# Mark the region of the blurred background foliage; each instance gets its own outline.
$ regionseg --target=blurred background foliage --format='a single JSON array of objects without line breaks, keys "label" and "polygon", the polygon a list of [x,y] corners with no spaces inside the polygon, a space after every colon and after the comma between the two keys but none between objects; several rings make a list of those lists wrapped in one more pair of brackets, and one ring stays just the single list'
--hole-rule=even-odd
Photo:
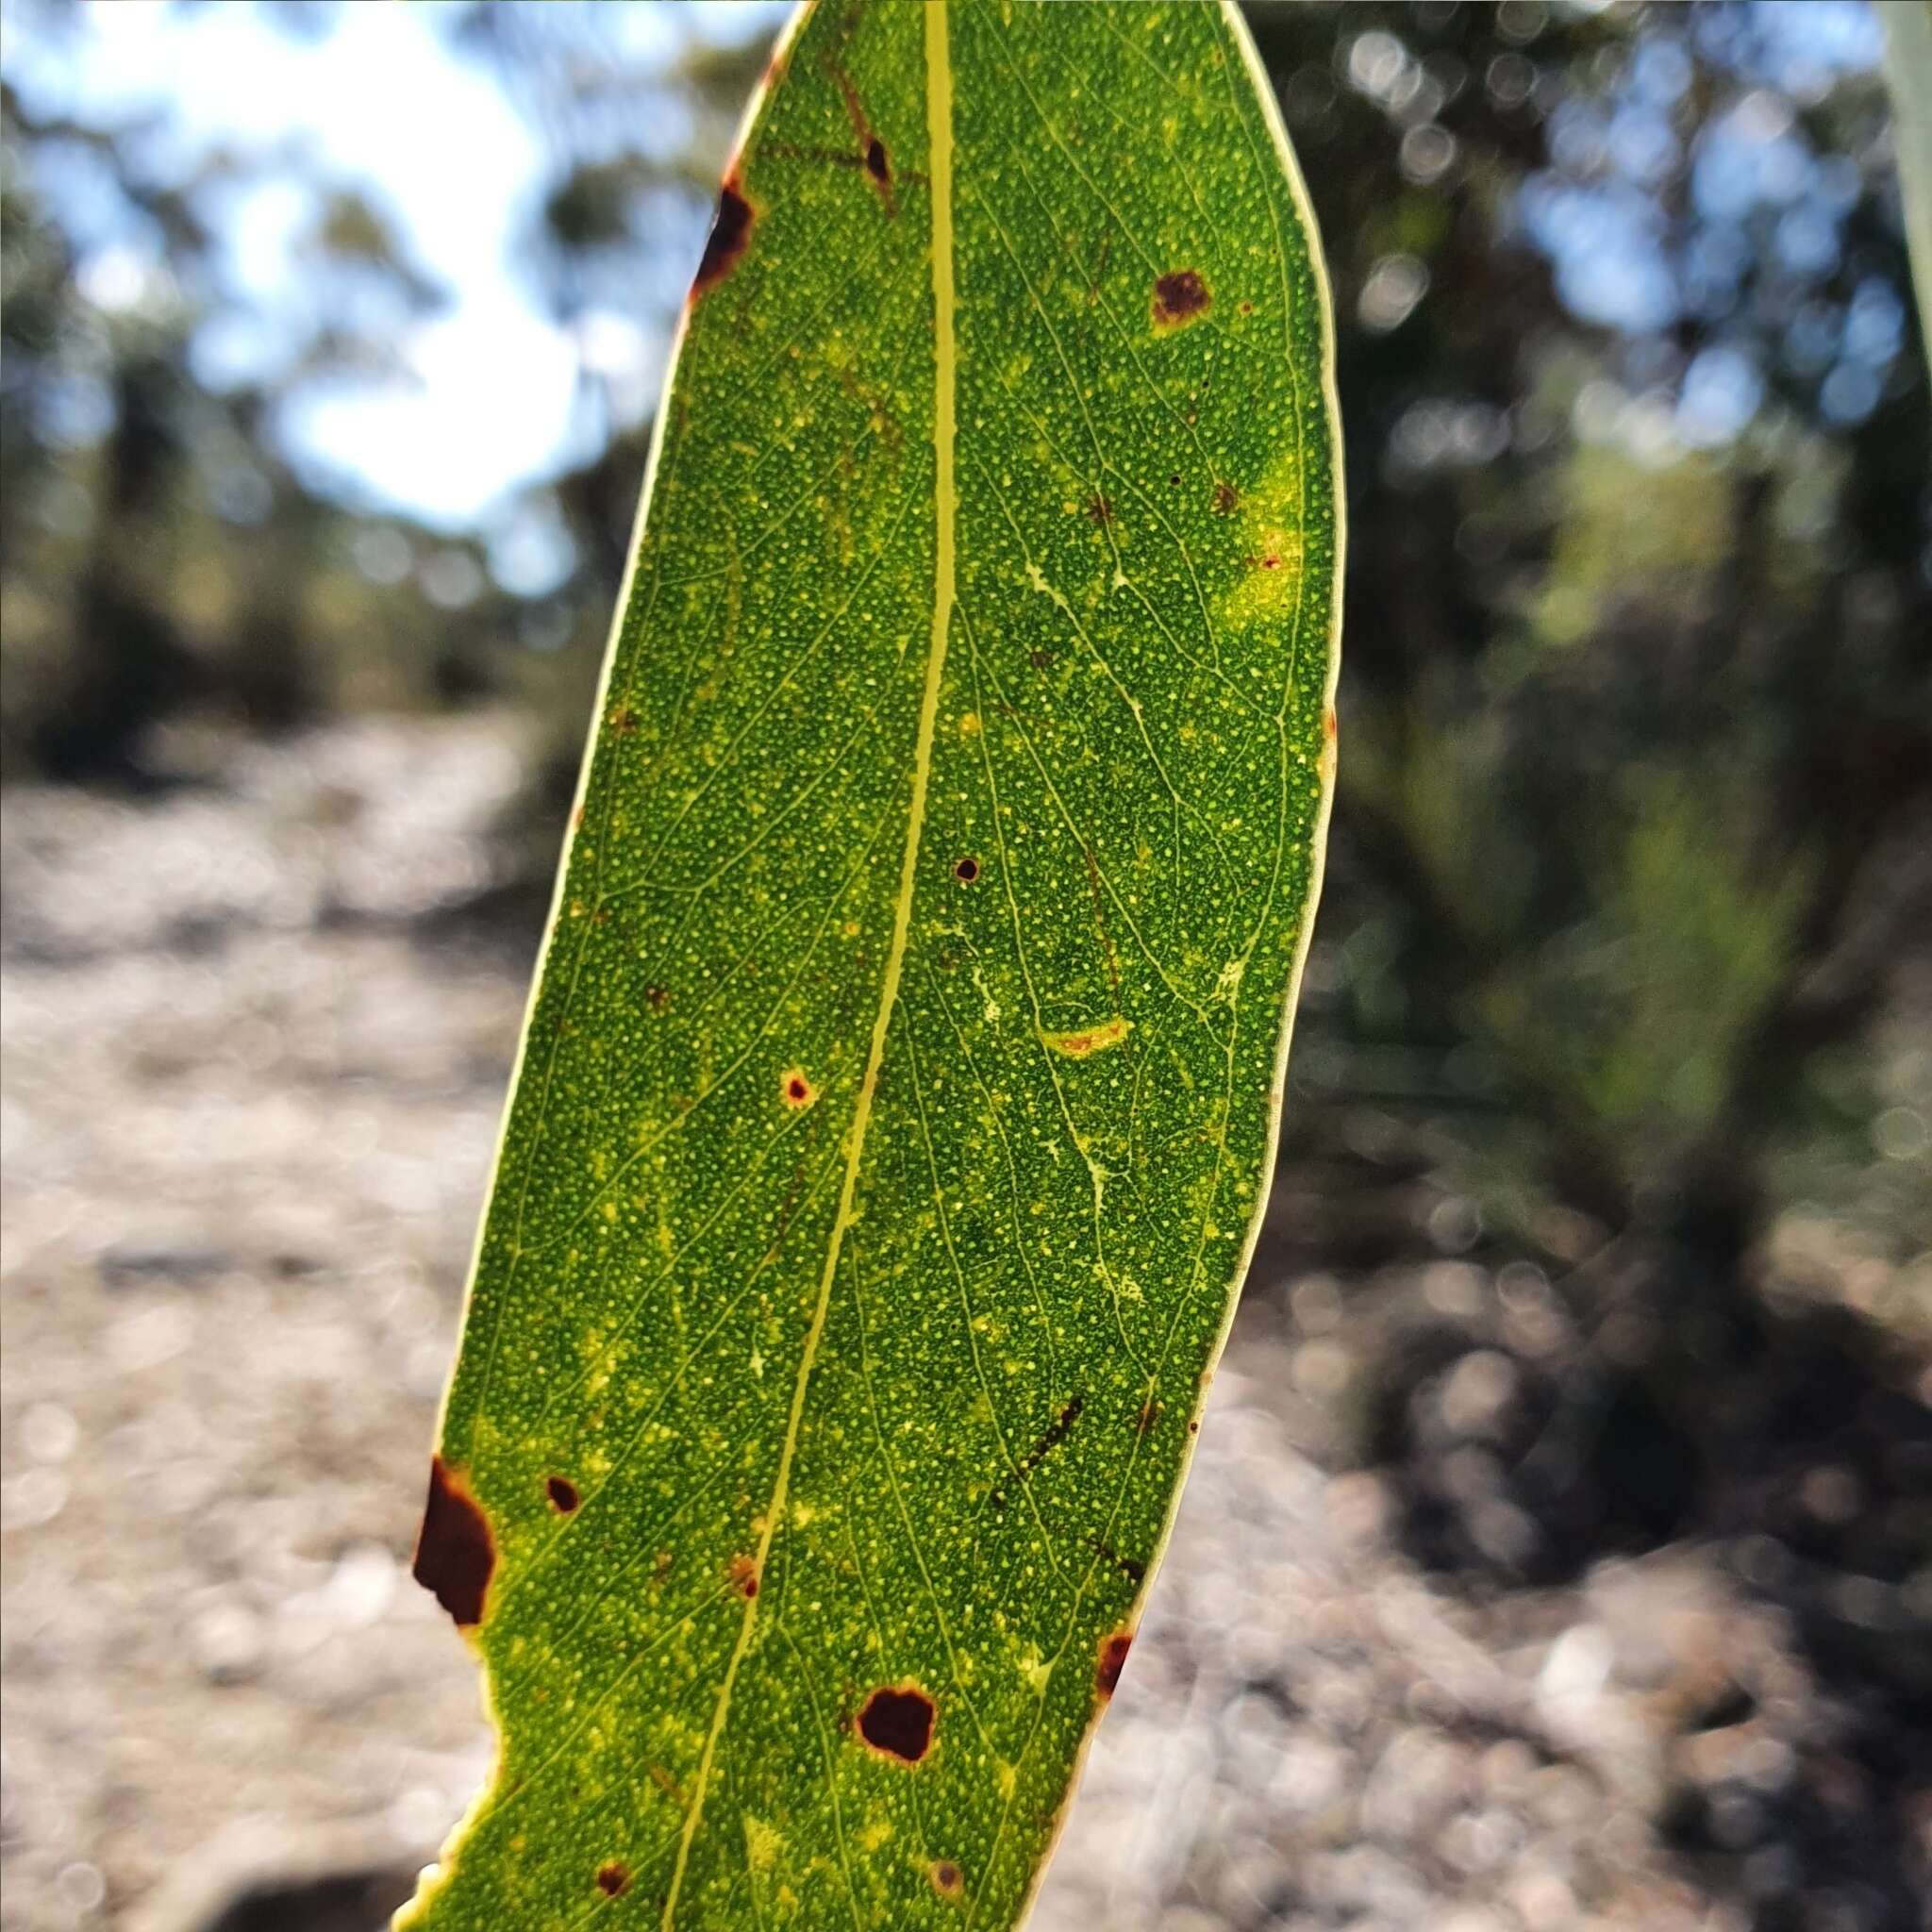
[{"label": "blurred background foliage", "polygon": [[[1478,1589],[1568,1573],[1604,1547],[1741,1528],[1779,1553],[1757,1583],[1801,1591],[1809,1564],[1917,1591],[1874,1663],[1869,1629],[1825,1588],[1806,1598],[1823,1652],[1858,1653],[1887,1695],[1932,1710],[1927,1345],[1932,1323],[1932,407],[1907,263],[1875,12],[1859,5],[1297,4],[1247,8],[1309,181],[1334,278],[1351,515],[1341,779],[1328,885],[1299,1029],[1284,1165],[1259,1274],[1340,1271],[1389,1331],[1363,1372],[1350,1452],[1391,1470],[1417,1554]],[[220,783],[226,745],[355,712],[479,708],[526,721],[527,772],[483,901],[527,941],[544,898],[640,482],[662,357],[741,104],[763,66],[773,10],[647,9],[453,1],[417,21],[447,65],[512,116],[525,158],[500,271],[570,363],[542,456],[456,512],[388,482],[379,408],[354,460],[317,441],[321,409],[420,385],[456,290],[389,189],[299,136],[209,136],[166,99],[78,85],[117,28],[113,9],[7,0],[0,253],[0,752],[6,780],[146,792]],[[1457,1461],[1430,1392],[1474,1342],[1451,1309],[1374,1298],[1379,1269],[1427,1255],[1489,1262],[1563,1311],[1563,1344],[1508,1343],[1518,1420]],[[260,29],[322,55],[358,10],[318,2],[252,8]],[[1778,1477],[1824,1457],[1855,1476],[1855,1507],[1801,1505]],[[237,253],[269,206],[285,266],[268,291]],[[505,346],[493,395],[528,412],[533,366]],[[469,160],[455,150],[429,159],[458,208]],[[168,32],[193,33],[208,8],[176,0]]]},{"label": "blurred background foliage", "polygon": [[[1932,1243],[1921,967],[1932,885],[1932,438],[1874,17],[1857,7],[1424,5],[1256,6],[1250,14],[1309,178],[1334,274],[1351,504],[1342,785],[1331,884],[1296,1069],[1305,1095],[1360,1100],[1462,1169],[1480,1224],[1566,1267],[1630,1230],[1658,1235],[1707,1300],[1739,1281],[1774,1208],[1799,1198],[1855,1208],[1899,1259]],[[533,138],[507,271],[575,354],[560,460],[470,519],[429,518],[304,447],[301,408],[317,392],[408,381],[404,343],[450,299],[374,180],[349,177],[301,138],[196,141],[159,105],[87,108],[70,75],[113,22],[56,0],[20,0],[6,82],[0,589],[4,608],[4,774],[142,788],[183,778],[225,730],[278,733],[344,710],[511,703],[541,717],[524,809],[503,828],[506,905],[541,903],[641,475],[657,369],[732,127],[761,66],[773,15],[699,12],[670,35],[635,36],[619,8],[453,4],[431,15],[447,56],[496,86]],[[282,206],[289,275],[272,309],[233,270],[235,225],[265,199]],[[312,44],[341,30],[341,8],[264,6],[264,28]],[[1302,1138],[1342,1117],[1303,1104]]]}]

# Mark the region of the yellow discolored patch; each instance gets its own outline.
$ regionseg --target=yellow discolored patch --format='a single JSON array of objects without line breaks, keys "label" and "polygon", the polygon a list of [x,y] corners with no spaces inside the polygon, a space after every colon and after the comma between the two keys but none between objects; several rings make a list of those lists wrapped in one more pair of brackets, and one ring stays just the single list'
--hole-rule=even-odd
[{"label": "yellow discolored patch", "polygon": [[1241,552],[1236,580],[1218,601],[1216,618],[1231,626],[1291,615],[1300,594],[1304,565],[1301,495],[1303,477],[1297,451],[1284,451],[1261,480],[1239,492]]},{"label": "yellow discolored patch", "polygon": [[1072,1058],[1085,1058],[1116,1044],[1124,1039],[1132,1028],[1132,1023],[1119,1015],[1091,1027],[1058,1032],[1041,1029],[1041,1037],[1044,1044],[1054,1051]]},{"label": "yellow discolored patch", "polygon": [[772,1825],[747,1812],[741,1815],[748,1863],[754,1871],[764,1871],[772,1865],[782,1844],[781,1837]]}]

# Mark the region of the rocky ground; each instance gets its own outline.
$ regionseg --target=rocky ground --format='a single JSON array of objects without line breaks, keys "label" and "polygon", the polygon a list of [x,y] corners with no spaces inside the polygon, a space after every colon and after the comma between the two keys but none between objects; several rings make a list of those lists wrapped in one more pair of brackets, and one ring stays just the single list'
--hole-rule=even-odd
[{"label": "rocky ground", "polygon": [[[358,725],[237,758],[221,778],[136,804],[16,791],[4,811],[4,1357],[0,1357],[4,1658],[0,1927],[320,1932],[373,1927],[479,1782],[487,1753],[471,1659],[407,1572],[423,1466],[524,993],[528,943],[463,910],[490,898],[493,820],[517,784],[517,748],[501,722]],[[1851,1676],[1775,1582],[1785,1546],[1760,1534],[1700,1534],[1560,1566],[1562,1580],[1476,1589],[1415,1567],[1415,1471],[1366,1467],[1346,1416],[1391,1294],[1464,1336],[1415,1397],[1475,1459],[1442,1464],[1477,1542],[1536,1534],[1518,1503],[1491,1481],[1525,1374],[1564,1321],[1541,1274],[1438,1256],[1357,1284],[1277,1261],[1257,1276],[1219,1382],[1175,1539],[1033,1923],[1038,1931],[1513,1932],[1638,1926],[1663,1932],[1890,1932],[1922,1924],[1932,1856],[1932,1776],[1913,1687]],[[1839,1624],[1903,1657],[1932,1624],[1932,1570],[1834,1598]],[[1852,1461],[1825,1464],[1814,1514],[1862,1510]],[[1907,1375],[1870,1398],[1922,1409],[1932,1382]],[[1932,1463],[1897,1467],[1902,1494]]]}]

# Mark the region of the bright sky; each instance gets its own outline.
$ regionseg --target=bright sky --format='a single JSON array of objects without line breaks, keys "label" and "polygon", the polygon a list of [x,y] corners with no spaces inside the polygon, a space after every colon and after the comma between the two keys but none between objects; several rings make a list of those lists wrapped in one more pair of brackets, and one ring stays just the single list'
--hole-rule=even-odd
[{"label": "bright sky", "polygon": [[[564,462],[579,346],[536,308],[512,273],[509,250],[544,158],[530,129],[482,65],[452,57],[429,7],[350,4],[319,41],[275,29],[253,7],[226,4],[176,11],[152,0],[91,0],[82,59],[25,30],[14,7],[5,8],[6,72],[34,108],[100,125],[158,108],[168,115],[168,143],[188,158],[225,142],[250,149],[301,138],[396,223],[419,262],[450,289],[451,306],[408,330],[399,347],[411,382],[316,392],[287,423],[296,453],[347,478],[371,497],[456,528],[475,524],[508,492]],[[225,227],[234,275],[272,318],[300,285],[290,255],[302,199],[271,187],[238,200]],[[781,8],[631,5],[615,16],[632,51],[670,61],[691,34],[735,39],[768,30]],[[205,375],[239,376],[274,357],[286,340],[273,329],[210,338]],[[591,353],[646,364],[631,372],[654,392],[661,347],[644,329],[612,330],[607,323]],[[93,263],[96,295],[140,290],[143,266],[121,250]]]}]

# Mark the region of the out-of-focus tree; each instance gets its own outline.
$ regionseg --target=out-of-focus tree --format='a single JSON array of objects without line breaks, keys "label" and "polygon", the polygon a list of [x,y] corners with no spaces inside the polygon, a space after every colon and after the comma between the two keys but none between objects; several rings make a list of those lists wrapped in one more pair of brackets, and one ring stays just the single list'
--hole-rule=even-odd
[{"label": "out-of-focus tree", "polygon": [[[453,536],[408,514],[381,511],[302,453],[290,426],[315,398],[407,377],[398,344],[445,300],[375,191],[335,175],[302,142],[197,150],[162,113],[123,125],[42,108],[9,78],[3,87],[0,412],[0,591],[7,604],[0,747],[7,773],[128,783],[152,776],[152,727],[186,714],[276,730],[341,708],[432,704],[508,692],[555,710],[553,776],[537,795],[557,801],[621,570],[663,339],[700,236],[731,123],[763,57],[763,41],[698,42],[673,62],[624,31],[631,8],[451,7],[434,17],[452,59],[483,67],[541,136],[543,176],[533,184],[520,268],[580,349],[572,461],[485,528]],[[224,242],[244,193],[272,186],[301,208],[289,288],[271,326],[233,271]],[[100,24],[62,0],[20,0],[8,24],[81,61]],[[332,8],[263,6],[272,29],[311,43],[336,30]],[[562,555],[540,595],[498,554],[522,541]],[[272,330],[277,349],[234,378],[222,345]]]},{"label": "out-of-focus tree", "polygon": [[[1874,1762],[1888,1762],[1890,1698],[1932,1707],[1932,1640],[1864,1630],[1839,1585],[1903,1592],[1927,1547],[1924,1257],[1932,1243],[1926,1041],[1932,868],[1932,412],[1912,306],[1874,22],[1858,7],[1557,8],[1506,4],[1254,8],[1322,222],[1336,283],[1351,513],[1341,774],[1328,893],[1302,1015],[1274,1250],[1279,1267],[1358,1268],[1431,1251],[1519,1267],[1539,1340],[1508,1352],[1511,1400],[1481,1442],[1457,1436],[1439,1397],[1456,1362],[1512,1331],[1412,1306],[1364,1374],[1358,1448],[1387,1462],[1419,1554],[1482,1578],[1550,1577],[1603,1551],[1692,1531],[1736,1536],[1833,1665],[1852,1658]],[[1890,1286],[1880,1304],[1842,1306],[1843,1272],[1798,1228],[1856,1227]],[[1827,1525],[1800,1499],[1820,1467],[1854,1483],[1860,1507]]]}]

